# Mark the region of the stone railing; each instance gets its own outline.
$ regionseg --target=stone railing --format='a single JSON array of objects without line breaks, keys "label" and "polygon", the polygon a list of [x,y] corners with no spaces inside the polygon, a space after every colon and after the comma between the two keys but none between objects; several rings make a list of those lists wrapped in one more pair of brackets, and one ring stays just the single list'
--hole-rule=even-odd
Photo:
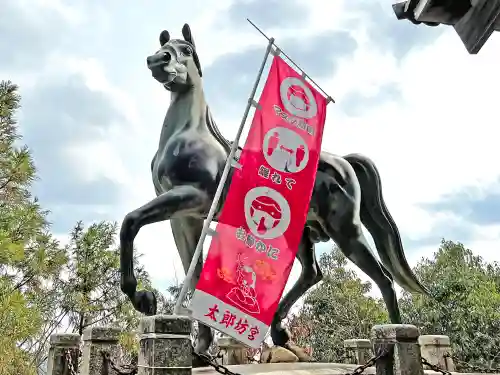
[{"label": "stone railing", "polygon": [[[193,359],[190,336],[192,321],[187,317],[163,315],[142,318],[139,330],[140,349],[137,364],[129,368],[117,368],[112,359],[117,357],[120,350],[119,343],[120,330],[112,327],[91,327],[85,330],[82,338],[76,334],[56,334],[51,337],[48,361],[48,375],[115,375],[122,374],[157,375],[162,374],[189,375],[193,373],[205,374],[214,373],[209,369],[192,369]],[[420,336],[417,327],[410,325],[381,325],[373,327],[371,340],[363,339],[352,339],[343,341],[346,351],[346,364],[294,363],[280,363],[248,364],[245,347],[228,337],[218,341],[222,353],[221,361],[223,365],[243,365],[241,366],[230,366],[234,371],[243,375],[254,373],[281,373],[340,374],[351,373],[358,364],[364,364],[376,353],[378,358],[373,365],[374,369],[367,369],[364,373],[375,373],[379,375],[423,375],[426,369],[422,362],[422,358],[446,371],[454,371],[454,365],[450,357],[444,355],[451,352],[450,341],[447,336]]]}]

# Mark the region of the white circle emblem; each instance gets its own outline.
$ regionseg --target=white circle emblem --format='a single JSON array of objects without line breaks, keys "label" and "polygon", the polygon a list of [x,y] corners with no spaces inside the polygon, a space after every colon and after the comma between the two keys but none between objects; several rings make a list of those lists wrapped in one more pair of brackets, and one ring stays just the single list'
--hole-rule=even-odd
[{"label": "white circle emblem", "polygon": [[245,218],[249,229],[255,236],[264,239],[271,239],[279,237],[287,230],[290,223],[290,208],[286,199],[277,191],[271,188],[265,187],[256,187],[247,192],[244,201],[244,208]]},{"label": "white circle emblem", "polygon": [[317,113],[317,105],[314,96],[309,88],[302,80],[296,77],[287,77],[281,82],[280,89],[280,95],[284,108],[292,115],[303,118],[309,119],[315,117]]},{"label": "white circle emblem", "polygon": [[309,160],[309,150],[305,141],[299,134],[292,130],[282,127],[276,127],[269,130],[264,136],[263,149],[264,156],[266,160],[272,168],[282,172],[294,173],[299,172],[305,168]]}]

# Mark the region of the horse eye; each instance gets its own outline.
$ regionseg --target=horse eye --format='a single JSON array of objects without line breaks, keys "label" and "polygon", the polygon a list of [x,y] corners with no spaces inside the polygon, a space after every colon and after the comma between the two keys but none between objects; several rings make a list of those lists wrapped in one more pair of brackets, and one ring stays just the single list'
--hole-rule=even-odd
[{"label": "horse eye", "polygon": [[190,55],[192,54],[192,50],[191,47],[187,46],[185,47],[181,50],[182,55],[183,54],[186,55]]}]

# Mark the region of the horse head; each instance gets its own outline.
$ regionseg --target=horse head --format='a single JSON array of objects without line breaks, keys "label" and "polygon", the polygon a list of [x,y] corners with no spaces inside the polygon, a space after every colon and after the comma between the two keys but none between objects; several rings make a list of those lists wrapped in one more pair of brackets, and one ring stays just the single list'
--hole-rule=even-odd
[{"label": "horse head", "polygon": [[185,24],[182,29],[182,34],[184,39],[170,39],[170,33],[165,30],[161,32],[159,37],[160,45],[160,49],[154,54],[147,57],[147,67],[151,70],[152,76],[164,86],[168,90],[174,92],[179,92],[186,91],[195,86],[201,83],[202,72],[191,31],[189,25]]}]

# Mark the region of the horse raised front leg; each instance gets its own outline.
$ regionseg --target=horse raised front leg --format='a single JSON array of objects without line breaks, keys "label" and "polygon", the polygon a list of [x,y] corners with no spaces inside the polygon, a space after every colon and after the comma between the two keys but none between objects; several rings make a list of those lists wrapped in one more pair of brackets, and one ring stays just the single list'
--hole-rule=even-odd
[{"label": "horse raised front leg", "polygon": [[147,315],[152,315],[156,313],[156,299],[152,292],[146,291],[137,291],[137,281],[133,269],[133,246],[134,240],[141,228],[146,225],[157,222],[168,220],[174,216],[188,216],[193,213],[198,213],[205,212],[210,205],[210,200],[205,192],[190,186],[179,186],[157,197],[148,203],[126,215],[122,223],[120,234],[120,253],[121,289],[129,298],[136,310]]},{"label": "horse raised front leg", "polygon": [[298,300],[302,296],[313,286],[321,280],[323,276],[317,262],[314,250],[314,245],[309,238],[307,228],[305,230],[296,256],[300,263],[302,268],[301,273],[299,277],[291,289],[280,302],[271,326],[271,337],[275,345],[284,347],[290,350],[298,356],[300,361],[311,361],[312,359],[306,353],[291,342],[291,334],[282,324],[282,320],[287,316],[291,308]]},{"label": "horse raised front leg", "polygon": [[389,314],[390,319],[393,324],[401,324],[401,318],[396,294],[393,285],[393,280],[390,273],[378,260],[365,239],[359,219],[354,217],[354,202],[343,189],[339,189],[334,195],[332,201],[334,202],[335,208],[330,214],[324,224],[327,233],[337,244],[346,257],[356,265],[377,284],[381,292]]}]

